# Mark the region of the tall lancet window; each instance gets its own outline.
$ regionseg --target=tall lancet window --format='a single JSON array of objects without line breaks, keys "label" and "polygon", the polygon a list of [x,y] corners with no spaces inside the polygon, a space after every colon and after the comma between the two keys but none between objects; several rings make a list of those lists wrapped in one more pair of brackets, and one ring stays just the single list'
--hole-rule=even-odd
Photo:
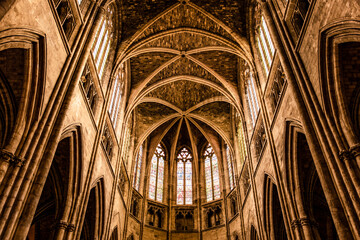
[{"label": "tall lancet window", "polygon": [[150,177],[149,190],[149,198],[157,201],[162,202],[163,198],[163,187],[164,177],[165,153],[161,145],[159,143],[152,158],[151,163]]},{"label": "tall lancet window", "polygon": [[116,76],[110,102],[109,111],[110,118],[113,124],[114,128],[116,127],[116,123],[117,123],[120,106],[123,92],[124,81],[125,77],[125,71],[124,64],[122,64],[121,63],[119,72]]},{"label": "tall lancet window", "polygon": [[267,76],[269,73],[270,69],[275,50],[273,43],[271,39],[268,27],[262,15],[261,20],[261,21],[259,25],[257,39],[257,43],[259,50],[261,58]]},{"label": "tall lancet window", "polygon": [[245,71],[245,75],[247,79],[246,86],[246,95],[250,112],[252,123],[254,127],[258,116],[258,114],[260,109],[259,104],[257,98],[257,94],[256,94],[254,81],[252,73],[249,68]]},{"label": "tall lancet window", "polygon": [[193,203],[192,198],[192,158],[191,154],[188,149],[184,148],[182,148],[178,154],[177,159],[177,204],[191,204]]},{"label": "tall lancet window", "polygon": [[141,145],[138,153],[136,159],[134,170],[134,181],[133,185],[136,190],[139,190],[140,182],[141,169],[143,154],[143,145]]},{"label": "tall lancet window", "polygon": [[215,200],[220,198],[220,182],[219,173],[218,160],[215,154],[213,149],[209,143],[205,150],[204,155],[205,173],[206,195],[207,201],[210,201]]},{"label": "tall lancet window", "polygon": [[99,29],[98,30],[95,40],[92,47],[92,51],[95,63],[98,73],[100,79],[102,78],[103,70],[104,72],[105,65],[110,49],[110,44],[112,37],[113,39],[112,32],[113,25],[112,21],[113,9],[110,5],[107,10],[107,13],[105,17],[103,17],[102,22]]},{"label": "tall lancet window", "polygon": [[232,157],[230,151],[230,149],[228,145],[226,145],[226,156],[228,169],[229,175],[230,190],[232,190],[235,186],[235,179],[233,166],[233,162]]}]

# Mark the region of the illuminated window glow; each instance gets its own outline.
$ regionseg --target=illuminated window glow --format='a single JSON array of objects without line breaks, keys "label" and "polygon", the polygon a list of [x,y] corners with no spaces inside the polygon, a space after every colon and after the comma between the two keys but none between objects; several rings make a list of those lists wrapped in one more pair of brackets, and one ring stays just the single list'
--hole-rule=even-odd
[{"label": "illuminated window glow", "polygon": [[125,69],[123,63],[122,65],[121,63],[119,72],[116,77],[115,80],[112,96],[110,101],[109,112],[110,118],[113,124],[114,128],[116,127],[120,106],[122,96],[123,92],[124,78],[125,74],[124,73]]},{"label": "illuminated window glow", "polygon": [[192,197],[192,157],[190,152],[186,148],[182,148],[178,154],[177,159],[177,204],[193,204]]},{"label": "illuminated window glow", "polygon": [[261,19],[261,23],[258,30],[257,41],[258,46],[261,58],[267,76],[269,74],[270,66],[271,68],[272,61],[275,51],[275,49],[272,41],[270,35],[269,30],[263,17]]},{"label": "illuminated window glow", "polygon": [[206,191],[206,195],[207,201],[211,201],[214,200],[219,199],[221,195],[220,192],[220,182],[219,173],[218,160],[215,154],[213,149],[209,143],[204,153],[204,155],[205,161],[204,159],[205,167],[205,175]]},{"label": "illuminated window glow", "polygon": [[143,153],[143,145],[141,145],[138,153],[136,158],[136,162],[134,170],[134,181],[133,185],[136,190],[139,190],[140,182],[141,169]]},{"label": "illuminated window glow", "polygon": [[230,190],[232,190],[235,186],[235,179],[233,165],[233,161],[231,155],[230,150],[227,144],[226,146],[226,156],[228,168],[229,176]]},{"label": "illuminated window glow", "polygon": [[156,149],[151,161],[150,177],[149,188],[149,198],[157,201],[162,202],[163,198],[163,190],[164,176],[165,154],[160,144],[159,144]]},{"label": "illuminated window glow", "polygon": [[252,123],[254,127],[258,116],[258,114],[260,109],[256,94],[253,76],[251,72],[249,71],[246,73],[247,79],[246,94],[252,122]]}]

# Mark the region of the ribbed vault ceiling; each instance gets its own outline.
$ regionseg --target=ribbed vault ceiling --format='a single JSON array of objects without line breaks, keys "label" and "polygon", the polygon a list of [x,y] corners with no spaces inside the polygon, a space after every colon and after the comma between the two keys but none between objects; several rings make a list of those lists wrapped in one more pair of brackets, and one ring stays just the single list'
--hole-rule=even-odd
[{"label": "ribbed vault ceiling", "polygon": [[[230,122],[231,110],[241,111],[238,77],[239,57],[248,61],[252,59],[245,36],[245,21],[246,1],[225,1],[221,0],[207,1],[171,1],[157,0],[140,2],[133,0],[123,2],[123,21],[122,42],[117,59],[117,64],[124,63],[128,64],[131,72],[129,86],[130,91],[126,114],[128,119],[134,112],[137,126],[135,134],[137,144],[141,143],[149,136],[170,144],[176,139],[178,145],[191,145],[195,147],[203,141],[219,137],[230,143],[232,138]],[[238,16],[237,20],[229,16]]]}]

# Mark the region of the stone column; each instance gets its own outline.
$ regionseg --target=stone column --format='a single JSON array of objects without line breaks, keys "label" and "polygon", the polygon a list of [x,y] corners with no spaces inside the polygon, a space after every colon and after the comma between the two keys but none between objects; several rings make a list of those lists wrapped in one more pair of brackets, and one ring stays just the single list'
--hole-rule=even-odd
[{"label": "stone column", "polygon": [[[324,155],[321,151],[320,145],[318,141],[316,131],[308,111],[305,106],[304,96],[309,98],[309,96],[302,95],[301,90],[302,85],[298,85],[297,80],[294,74],[291,64],[288,59],[286,50],[284,47],[274,22],[270,11],[266,2],[259,0],[262,12],[265,19],[268,24],[269,30],[275,47],[278,54],[285,73],[288,79],[289,86],[293,92],[295,101],[300,112],[301,121],[303,125],[310,148],[313,155],[314,161],[317,171],[320,171],[319,175],[326,197],[328,201],[330,210],[332,214],[336,228],[341,239],[352,239],[351,231],[348,224],[347,219],[343,210],[345,210],[341,204],[339,197],[333,185],[333,181],[329,181],[326,179],[332,179],[328,168],[326,165],[326,161]],[[311,229],[308,225],[304,225],[304,235],[311,236]],[[288,50],[292,52],[292,49]]]}]

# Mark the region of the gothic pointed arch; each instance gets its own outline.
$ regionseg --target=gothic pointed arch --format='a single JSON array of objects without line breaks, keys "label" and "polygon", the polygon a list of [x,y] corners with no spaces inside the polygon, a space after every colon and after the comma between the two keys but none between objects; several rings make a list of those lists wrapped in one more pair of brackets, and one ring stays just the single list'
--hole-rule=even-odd
[{"label": "gothic pointed arch", "polygon": [[315,238],[319,236],[323,239],[338,239],[337,231],[336,231],[331,213],[316,169],[313,160],[311,152],[304,132],[300,123],[292,121],[287,121],[287,132],[286,163],[287,175],[286,179],[290,193],[293,197],[295,205],[296,218],[292,223],[293,226],[306,234]]},{"label": "gothic pointed arch", "polygon": [[81,183],[82,167],[82,150],[80,125],[76,124],[67,127],[61,136],[48,174],[41,194],[28,236],[29,240],[36,239],[47,239],[54,238],[60,235],[64,234],[64,232],[71,231],[73,214],[76,212],[76,198],[80,193],[82,188]]},{"label": "gothic pointed arch", "polygon": [[1,130],[0,148],[4,148],[6,152],[13,154],[25,144],[27,134],[29,133],[31,126],[35,124],[41,113],[42,109],[43,95],[45,83],[46,71],[46,40],[45,35],[41,32],[23,28],[17,28],[13,29],[7,29],[0,32],[0,55],[3,60],[0,63],[1,76],[0,80],[4,90],[0,94],[2,100],[10,104],[5,104],[12,107],[1,107],[0,114],[2,127],[6,127],[6,131]]},{"label": "gothic pointed arch", "polygon": [[105,203],[104,188],[104,182],[103,178],[98,178],[93,185],[90,191],[88,200],[86,206],[85,217],[82,226],[80,239],[102,239],[104,234],[104,224],[105,218],[104,213],[105,215],[104,208]]},{"label": "gothic pointed arch", "polygon": [[360,135],[360,123],[359,119],[360,111],[360,87],[358,79],[360,72],[360,66],[356,60],[360,51],[360,21],[346,19],[339,22],[334,22],[324,27],[320,34],[319,59],[321,59],[320,74],[320,82],[322,89],[322,99],[325,111],[328,116],[334,122],[337,131],[346,148],[351,147],[359,143]]}]

